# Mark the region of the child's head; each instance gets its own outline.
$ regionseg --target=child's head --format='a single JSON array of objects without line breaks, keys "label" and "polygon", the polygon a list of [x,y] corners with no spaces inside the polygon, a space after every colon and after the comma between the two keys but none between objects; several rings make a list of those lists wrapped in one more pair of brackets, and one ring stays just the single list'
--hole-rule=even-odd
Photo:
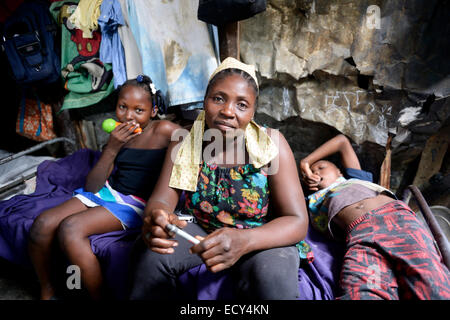
[{"label": "child's head", "polygon": [[163,103],[160,91],[156,91],[151,79],[147,76],[143,75],[139,75],[136,79],[131,79],[126,81],[120,86],[116,108],[116,116],[120,122],[136,121],[142,129],[149,123],[151,119],[155,117],[160,107],[165,107],[158,105]]},{"label": "child's head", "polygon": [[340,177],[342,177],[342,174],[338,167],[333,163],[329,161],[325,160],[319,160],[310,166],[312,173],[319,176],[321,180],[318,185],[319,190],[326,188],[336,181]]}]

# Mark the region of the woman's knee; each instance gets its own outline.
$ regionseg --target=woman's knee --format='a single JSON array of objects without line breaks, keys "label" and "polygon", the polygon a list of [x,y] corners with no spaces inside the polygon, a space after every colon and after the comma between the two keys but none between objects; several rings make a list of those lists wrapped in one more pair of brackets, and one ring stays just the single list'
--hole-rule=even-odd
[{"label": "woman's knee", "polygon": [[[299,257],[296,251],[295,247],[286,247],[282,248],[275,248],[259,252],[249,259],[250,268],[253,274],[258,277],[266,277],[269,275],[277,277],[282,275],[288,271],[292,274],[298,271],[299,263]],[[284,272],[280,272],[281,269]]]},{"label": "woman's knee", "polygon": [[238,274],[239,287],[245,289],[240,294],[250,297],[261,299],[296,299],[298,296],[298,272],[300,259],[296,247],[285,247],[283,248],[276,248],[262,251],[255,254],[244,261],[237,270]]},{"label": "woman's knee", "polygon": [[158,283],[166,283],[167,281],[165,275],[163,265],[164,255],[158,254],[150,251],[142,241],[139,241],[135,246],[131,255],[130,264],[130,270],[128,278],[128,298],[132,300],[146,300],[154,294],[153,282]]}]

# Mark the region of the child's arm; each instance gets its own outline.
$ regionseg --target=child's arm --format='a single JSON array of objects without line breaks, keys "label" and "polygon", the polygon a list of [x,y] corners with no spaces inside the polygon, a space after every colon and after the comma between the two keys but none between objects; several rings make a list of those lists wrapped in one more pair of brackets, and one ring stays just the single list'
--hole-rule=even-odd
[{"label": "child's arm", "polygon": [[350,142],[346,136],[341,134],[334,137],[323,144],[306,157],[300,161],[300,168],[303,175],[306,179],[314,180],[315,181],[320,180],[317,176],[312,173],[309,167],[316,162],[329,156],[336,153],[340,153],[342,164],[345,168],[361,169],[359,161],[355,152]]},{"label": "child's arm", "polygon": [[118,153],[125,143],[141,133],[133,133],[133,132],[137,126],[133,123],[123,123],[119,125],[112,131],[107,144],[104,149],[98,161],[87,176],[84,189],[89,192],[95,193],[99,191],[103,186],[111,173],[114,166],[114,160]]}]

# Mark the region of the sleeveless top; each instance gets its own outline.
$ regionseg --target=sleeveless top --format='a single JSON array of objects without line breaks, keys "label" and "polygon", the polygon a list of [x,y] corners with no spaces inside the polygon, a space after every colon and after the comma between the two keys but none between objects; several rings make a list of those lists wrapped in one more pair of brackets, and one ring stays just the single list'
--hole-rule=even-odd
[{"label": "sleeveless top", "polygon": [[148,199],[159,177],[165,156],[167,148],[159,149],[148,149],[126,148],[122,148],[119,152],[115,160],[115,164],[116,168],[112,175],[109,177],[108,182],[113,189],[127,195],[134,195],[146,200]]},{"label": "sleeveless top", "polygon": [[[241,229],[246,229],[261,226],[269,220],[267,216],[269,205],[269,198],[270,194],[267,175],[263,170],[255,168],[252,164],[248,164],[227,168],[209,164],[203,161],[200,166],[196,192],[186,191],[185,212],[196,217],[197,221],[202,228],[209,233],[217,229],[224,227],[229,227]],[[304,240],[297,244],[300,257],[312,261],[313,257],[311,249]]]}]

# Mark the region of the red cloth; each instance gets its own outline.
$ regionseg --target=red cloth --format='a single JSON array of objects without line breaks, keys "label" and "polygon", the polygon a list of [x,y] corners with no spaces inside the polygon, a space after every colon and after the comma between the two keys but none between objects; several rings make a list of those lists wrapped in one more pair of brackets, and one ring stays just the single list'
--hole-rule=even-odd
[{"label": "red cloth", "polygon": [[393,300],[404,299],[416,299],[427,300],[450,299],[450,273],[443,263],[434,245],[432,236],[416,215],[407,205],[400,201],[393,201],[367,213],[352,224],[346,238],[347,251],[344,257],[340,283],[342,292],[338,299],[364,300],[381,299]]}]

